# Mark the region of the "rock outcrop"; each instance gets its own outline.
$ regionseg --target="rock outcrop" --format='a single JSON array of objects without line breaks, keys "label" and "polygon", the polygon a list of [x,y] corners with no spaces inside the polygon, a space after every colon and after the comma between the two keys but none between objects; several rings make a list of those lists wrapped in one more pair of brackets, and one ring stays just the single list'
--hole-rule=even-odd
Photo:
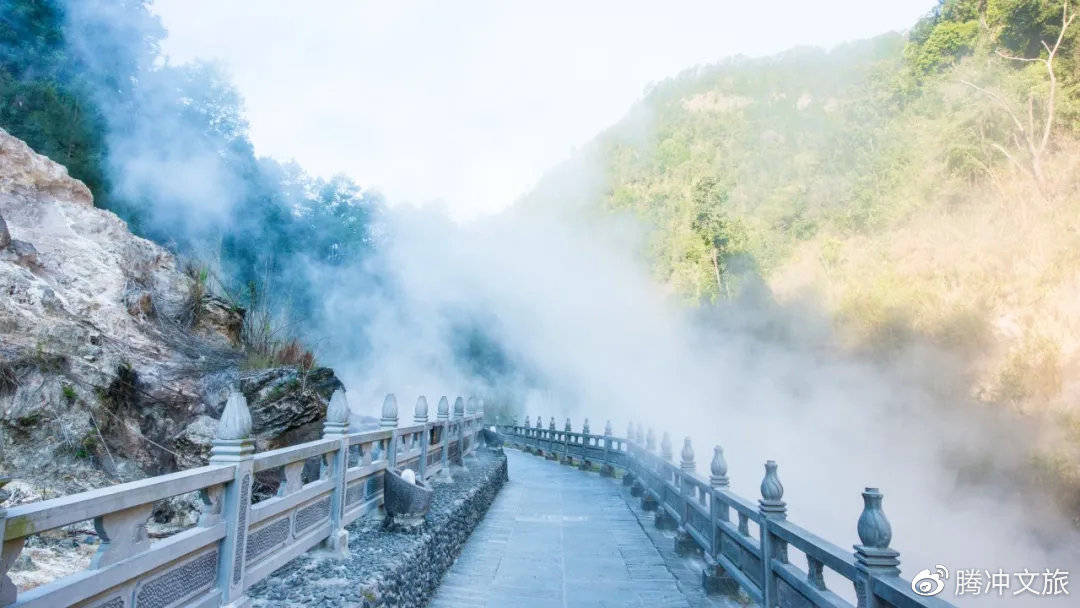
[{"label": "rock outcrop", "polygon": [[[331,392],[341,384],[331,370],[288,367],[250,371],[243,369],[244,354],[239,346],[244,311],[202,291],[170,252],[129,232],[125,223],[111,212],[94,207],[90,191],[61,166],[32,151],[26,144],[0,129],[0,474],[31,481],[44,498],[203,464],[228,392],[238,386],[250,400],[260,450],[316,437]],[[204,313],[191,317],[193,304]]]},{"label": "rock outcrop", "polygon": [[7,225],[2,216],[0,216],[0,250],[6,249],[11,243],[11,239],[9,229],[8,231]]}]

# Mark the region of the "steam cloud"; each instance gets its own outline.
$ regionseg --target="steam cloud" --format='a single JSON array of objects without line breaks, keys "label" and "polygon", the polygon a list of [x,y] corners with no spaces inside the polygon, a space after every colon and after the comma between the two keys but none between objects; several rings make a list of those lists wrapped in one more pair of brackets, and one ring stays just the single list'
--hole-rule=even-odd
[{"label": "steam cloud", "polygon": [[[383,265],[397,289],[386,296],[367,297],[371,288],[336,276],[326,314],[339,328],[354,327],[350,314],[373,320],[361,330],[373,347],[369,358],[334,361],[356,396],[352,402],[373,413],[382,393],[438,395],[448,390],[489,391],[513,395],[531,418],[555,416],[560,429],[567,415],[577,430],[587,416],[595,433],[610,419],[617,434],[624,435],[628,420],[671,433],[677,459],[684,435],[692,438],[699,473],[707,474],[714,444],[724,446],[734,491],[756,500],[766,458],[777,460],[791,519],[844,548],[858,542],[855,530],[864,486],[880,486],[907,576],[939,563],[955,568],[1015,571],[1067,568],[1078,563],[1080,539],[1070,523],[1024,484],[1024,465],[1029,437],[1042,430],[1008,416],[996,418],[966,399],[947,355],[918,346],[886,362],[866,361],[840,353],[833,347],[827,318],[808,301],[784,306],[771,301],[764,287],[743,300],[712,310],[695,312],[672,300],[648,275],[636,254],[639,230],[626,219],[567,222],[559,206],[546,211],[518,206],[500,216],[460,227],[425,210],[395,209]],[[513,366],[493,384],[461,366],[454,338],[462,328],[479,325]],[[793,562],[805,567],[805,561],[793,550]],[[832,584],[842,594],[848,585]]]},{"label": "steam cloud", "polygon": [[[833,349],[828,320],[808,302],[779,305],[761,287],[740,301],[698,312],[678,304],[649,276],[640,257],[642,228],[625,217],[598,218],[576,204],[595,196],[599,174],[582,167],[560,173],[547,184],[548,195],[498,215],[459,226],[435,208],[396,207],[385,211],[387,239],[377,258],[352,268],[308,266],[307,278],[322,291],[325,323],[311,334],[322,337],[320,356],[346,381],[355,413],[376,415],[383,394],[394,391],[405,404],[419,394],[481,393],[495,402],[512,398],[524,415],[570,417],[578,429],[586,416],[598,431],[609,418],[620,435],[630,421],[671,433],[677,450],[687,432],[693,441],[699,471],[706,472],[714,444],[724,446],[735,492],[756,499],[765,459],[777,459],[791,519],[843,547],[853,545],[863,486],[880,486],[907,576],[938,563],[955,568],[1022,570],[1080,566],[1080,538],[1069,521],[1027,490],[1022,478],[1027,433],[1041,432],[1011,419],[999,420],[965,402],[946,355],[919,347],[883,363],[848,357]],[[129,129],[112,132],[112,180],[152,206],[152,216],[183,231],[228,230],[222,223],[238,198],[219,157],[202,152],[200,134],[156,123],[151,110]],[[97,12],[103,2],[73,13],[72,19],[122,21],[123,14]],[[106,42],[88,35],[72,39],[91,56]],[[159,85],[151,82],[140,94],[152,101]]]}]

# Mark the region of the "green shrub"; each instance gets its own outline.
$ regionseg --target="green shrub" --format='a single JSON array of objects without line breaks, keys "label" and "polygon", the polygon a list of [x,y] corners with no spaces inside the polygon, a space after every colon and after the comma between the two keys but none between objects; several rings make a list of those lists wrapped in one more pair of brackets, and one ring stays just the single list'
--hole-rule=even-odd
[{"label": "green shrub", "polygon": [[979,30],[979,22],[974,20],[963,22],[941,21],[935,26],[924,44],[913,48],[909,55],[914,70],[920,74],[929,74],[951,65],[963,56],[971,53],[975,47]]}]

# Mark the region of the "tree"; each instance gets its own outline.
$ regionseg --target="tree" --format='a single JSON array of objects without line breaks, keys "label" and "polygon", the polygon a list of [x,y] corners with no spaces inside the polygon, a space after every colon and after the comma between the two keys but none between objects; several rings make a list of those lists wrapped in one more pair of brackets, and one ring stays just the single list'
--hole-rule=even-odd
[{"label": "tree", "polygon": [[1053,47],[1044,40],[1039,41],[1047,54],[1032,58],[1010,55],[999,49],[996,54],[1007,60],[1024,63],[1041,63],[1045,65],[1049,80],[1046,98],[1042,103],[1040,121],[1036,115],[1036,91],[1034,87],[1029,90],[1025,112],[1017,110],[1004,95],[965,80],[960,81],[986,96],[994,102],[1006,113],[1014,128],[1011,142],[1013,151],[997,141],[990,144],[1019,169],[1030,174],[1041,187],[1045,183],[1042,161],[1049,144],[1055,121],[1057,95],[1059,86],[1054,64],[1068,29],[1076,16],[1069,8],[1069,1],[1065,0],[1062,5],[1060,30]]},{"label": "tree", "polygon": [[727,190],[723,188],[715,178],[704,178],[695,186],[694,197],[694,217],[691,226],[711,251],[711,258],[717,285],[717,292],[720,297],[727,297],[731,295],[731,286],[728,277],[731,259],[746,254],[748,236],[745,227],[737,218],[730,217],[724,208],[729,196]]}]

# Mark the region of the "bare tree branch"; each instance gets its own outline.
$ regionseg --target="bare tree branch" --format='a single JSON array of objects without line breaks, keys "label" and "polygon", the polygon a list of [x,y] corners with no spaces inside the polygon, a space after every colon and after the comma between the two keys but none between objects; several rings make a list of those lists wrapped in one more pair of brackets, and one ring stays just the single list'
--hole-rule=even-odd
[{"label": "bare tree branch", "polygon": [[[1070,12],[1069,0],[1064,0],[1062,8],[1062,25],[1057,39],[1052,46],[1044,40],[1040,41],[1047,54],[1045,57],[1028,58],[1010,55],[1000,50],[995,51],[998,56],[1008,60],[1027,63],[1041,62],[1045,65],[1049,78],[1049,89],[1044,107],[1041,133],[1037,133],[1035,110],[1035,89],[1029,91],[1026,126],[1008,101],[1000,94],[978,86],[968,81],[960,80],[964,84],[971,87],[991,99],[1005,111],[1016,127],[1016,131],[1012,137],[1014,146],[1021,151],[1025,149],[1030,157],[1030,172],[1041,185],[1043,181],[1041,160],[1048,146],[1056,115],[1056,96],[1058,85],[1053,63],[1059,51],[1066,32],[1076,17],[1076,13]],[[1000,144],[993,144],[995,148],[1002,152],[1017,166],[1021,166],[1017,159]]]},{"label": "bare tree branch", "polygon": [[1002,145],[996,142],[990,142],[991,146],[1001,152],[1016,168],[1025,173],[1031,175],[1031,170],[1025,167]]},{"label": "bare tree branch", "polygon": [[1000,95],[994,92],[979,86],[967,80],[961,80],[960,82],[982,93],[993,100],[1007,112],[1019,131],[1024,132],[1025,129],[1022,123],[1010,107],[1009,103]]},{"label": "bare tree branch", "polygon": [[1010,55],[1003,52],[1003,51],[999,49],[995,51],[997,55],[1005,59],[1016,61],[1025,62],[1041,62],[1043,58],[1028,58]]},{"label": "bare tree branch", "polygon": [[1075,13],[1069,15],[1069,2],[1065,0],[1062,13],[1062,26],[1057,39],[1052,49],[1043,40],[1042,43],[1048,54],[1046,65],[1050,80],[1050,87],[1047,104],[1046,120],[1039,149],[1041,153],[1047,146],[1052,128],[1055,111],[1057,81],[1053,66],[1053,61],[1063,40],[1065,32],[1075,18]]}]

